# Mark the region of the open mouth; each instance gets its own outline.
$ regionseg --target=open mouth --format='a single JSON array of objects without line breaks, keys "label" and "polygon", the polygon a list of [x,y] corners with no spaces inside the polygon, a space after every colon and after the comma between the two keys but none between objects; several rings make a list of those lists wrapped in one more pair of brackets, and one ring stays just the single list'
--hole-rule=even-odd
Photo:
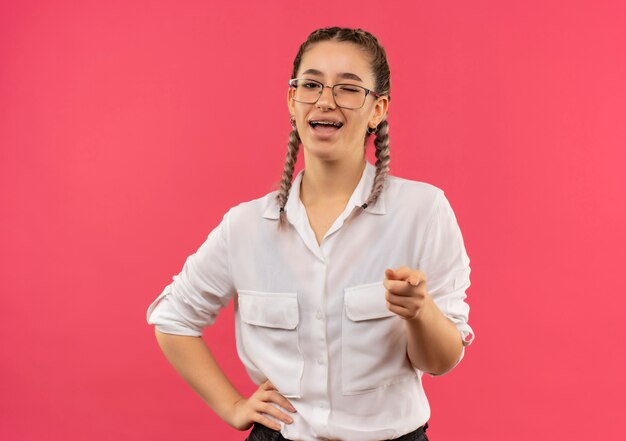
[{"label": "open mouth", "polygon": [[309,124],[317,135],[321,137],[331,136],[340,130],[344,123],[334,121],[314,120],[310,120]]},{"label": "open mouth", "polygon": [[326,121],[319,121],[313,120],[308,123],[314,128],[321,127],[340,128],[344,125],[340,122]]}]

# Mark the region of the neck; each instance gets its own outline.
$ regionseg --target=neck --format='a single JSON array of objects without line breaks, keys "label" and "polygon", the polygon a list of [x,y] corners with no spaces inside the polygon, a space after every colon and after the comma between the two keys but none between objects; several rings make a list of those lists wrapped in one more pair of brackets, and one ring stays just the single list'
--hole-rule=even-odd
[{"label": "neck", "polygon": [[345,205],[350,198],[362,176],[366,165],[365,157],[361,156],[355,160],[349,161],[337,161],[329,162],[317,160],[312,160],[306,161],[305,168],[300,187],[300,198],[305,205],[312,205],[334,203]]}]

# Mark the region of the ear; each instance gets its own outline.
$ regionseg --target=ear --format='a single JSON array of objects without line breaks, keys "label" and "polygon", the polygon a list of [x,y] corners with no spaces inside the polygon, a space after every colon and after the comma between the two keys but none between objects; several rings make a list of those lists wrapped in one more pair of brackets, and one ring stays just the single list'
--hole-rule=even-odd
[{"label": "ear", "polygon": [[287,96],[287,100],[288,108],[290,115],[291,115],[295,114],[295,110],[292,98],[292,93],[293,89],[290,87],[288,90]]},{"label": "ear", "polygon": [[372,117],[370,118],[370,122],[377,126],[380,122],[386,118],[388,111],[389,101],[388,96],[385,95],[378,98],[373,109]]}]

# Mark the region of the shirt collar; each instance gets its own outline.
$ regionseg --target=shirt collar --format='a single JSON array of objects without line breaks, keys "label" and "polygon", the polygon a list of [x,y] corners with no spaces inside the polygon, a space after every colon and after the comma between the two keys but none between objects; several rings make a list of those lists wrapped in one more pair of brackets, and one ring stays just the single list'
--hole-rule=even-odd
[{"label": "shirt collar", "polygon": [[[361,206],[367,199],[371,191],[376,171],[376,167],[366,160],[366,164],[361,177],[346,206],[354,208],[354,207]],[[296,219],[300,211],[303,206],[300,200],[300,186],[305,169],[302,169],[295,178],[289,191],[289,196],[285,208],[289,220]],[[273,192],[271,196],[267,198],[266,205],[263,215],[263,217],[270,219],[278,219],[280,211],[278,204],[275,197],[276,192]],[[372,205],[368,205],[363,211],[374,214],[385,214],[386,210],[384,197],[385,193],[383,189],[376,202]]]}]

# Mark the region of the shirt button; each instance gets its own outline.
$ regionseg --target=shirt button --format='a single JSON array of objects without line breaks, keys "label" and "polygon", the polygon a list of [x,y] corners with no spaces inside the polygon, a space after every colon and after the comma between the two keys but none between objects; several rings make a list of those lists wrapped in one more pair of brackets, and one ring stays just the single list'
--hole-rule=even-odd
[{"label": "shirt button", "polygon": [[323,314],[321,310],[318,310],[316,314],[316,318],[319,320],[322,320],[323,318]]},{"label": "shirt button", "polygon": [[321,365],[325,364],[325,361],[324,360],[320,358],[320,359],[317,360],[318,364]]}]

